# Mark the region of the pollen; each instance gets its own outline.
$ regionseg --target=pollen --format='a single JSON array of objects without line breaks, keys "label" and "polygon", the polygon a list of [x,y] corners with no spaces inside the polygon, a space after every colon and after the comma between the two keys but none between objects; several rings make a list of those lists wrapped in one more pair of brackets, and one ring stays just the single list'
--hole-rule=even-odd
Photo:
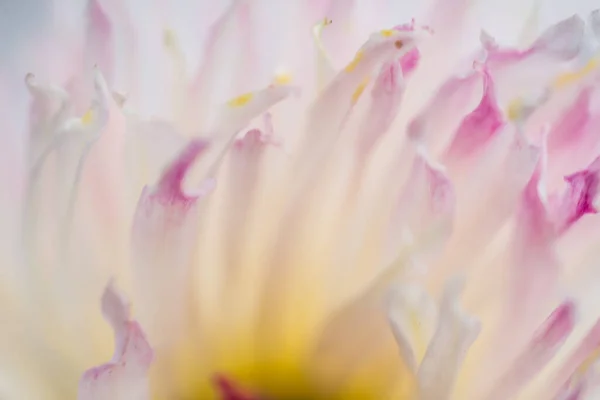
[{"label": "pollen", "polygon": [[255,94],[251,93],[247,93],[242,95],[241,95],[227,102],[228,105],[232,107],[240,107],[245,105],[251,101]]},{"label": "pollen", "polygon": [[508,105],[507,112],[507,117],[508,117],[510,121],[514,121],[518,120],[521,116],[521,114],[523,106],[523,100],[520,98],[518,98],[514,100]]},{"label": "pollen", "polygon": [[293,76],[289,73],[281,71],[280,72],[276,72],[274,79],[274,83],[277,84],[282,85],[286,85],[291,83],[293,79]]},{"label": "pollen", "polygon": [[383,29],[385,30],[381,30],[380,33],[383,37],[391,37],[395,32],[394,30],[390,29]]},{"label": "pollen", "polygon": [[345,68],[345,72],[350,72],[354,71],[363,58],[365,56],[364,55],[363,51],[359,50],[356,54],[354,58]]},{"label": "pollen", "polygon": [[93,112],[90,108],[81,118],[81,123],[86,126],[91,124],[93,121],[93,116],[94,118]]}]

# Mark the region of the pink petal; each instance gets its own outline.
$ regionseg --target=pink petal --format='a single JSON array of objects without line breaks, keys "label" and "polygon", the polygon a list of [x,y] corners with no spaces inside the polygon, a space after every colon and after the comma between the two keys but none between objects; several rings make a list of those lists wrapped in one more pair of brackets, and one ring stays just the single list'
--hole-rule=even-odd
[{"label": "pink petal", "polygon": [[383,65],[376,80],[371,93],[371,102],[365,118],[362,123],[359,133],[359,157],[363,158],[370,151],[381,136],[386,133],[397,114],[400,106],[404,88],[401,64],[395,61],[391,61]]},{"label": "pink petal", "polygon": [[88,5],[88,26],[86,51],[89,52],[88,59],[91,63],[86,68],[96,65],[103,71],[106,77],[107,81],[112,82],[114,63],[113,35],[111,22],[102,7],[98,0],[89,0]]},{"label": "pink petal", "polygon": [[[510,290],[510,312],[515,321],[535,321],[540,312],[552,298],[557,288],[560,269],[560,265],[554,250],[556,235],[545,205],[540,198],[539,186],[540,182],[540,173],[538,170],[533,176],[523,193],[520,206],[516,216],[516,222],[512,247],[513,266]],[[521,324],[522,328],[527,324]]]},{"label": "pink petal", "polygon": [[420,256],[436,254],[449,238],[452,231],[455,205],[455,197],[453,185],[444,171],[438,166],[433,165],[423,154],[417,154],[407,182],[399,197],[392,219],[388,238],[390,255],[386,262],[393,261],[406,244],[402,241],[407,240],[417,246]]},{"label": "pink petal", "polygon": [[476,107],[481,97],[481,81],[484,75],[475,70],[465,77],[453,77],[447,80],[431,98],[429,102],[410,123],[408,129],[408,134],[411,139],[422,142],[436,153],[447,143],[460,124],[464,116]]},{"label": "pink petal", "polygon": [[148,371],[154,357],[153,352],[145,337],[140,325],[135,321],[130,320],[129,306],[111,282],[105,290],[102,300],[103,315],[112,326],[115,334],[115,352],[113,358],[110,362],[86,371],[79,382],[78,400],[139,400],[150,399],[148,384]]},{"label": "pink petal", "polygon": [[[193,254],[196,245],[199,201],[209,193],[215,185],[213,180],[208,181],[195,193],[187,193],[183,191],[182,184],[186,174],[193,164],[207,149],[207,143],[200,140],[191,142],[165,170],[158,183],[153,187],[146,187],[140,197],[134,219],[132,231],[132,255],[135,274],[140,296],[140,319],[145,322],[150,336],[154,342],[161,345],[178,336],[187,322],[187,310],[182,304],[189,304]],[[164,330],[164,326],[170,326],[169,332]]]},{"label": "pink petal", "polygon": [[584,27],[584,22],[576,15],[557,23],[544,31],[531,47],[525,50],[508,49],[488,46],[486,64],[498,85],[498,97],[503,104],[513,101],[518,96],[536,91],[541,87],[545,87],[567,66],[566,62],[571,60],[577,55],[582,42]]},{"label": "pink petal", "polygon": [[321,93],[309,109],[308,122],[305,136],[298,155],[299,167],[305,170],[306,166],[304,160],[308,158],[315,160],[313,165],[317,166],[328,153],[339,137],[345,122],[351,113],[355,100],[356,91],[364,85],[364,80],[370,76],[376,68],[388,61],[394,60],[412,50],[422,39],[422,31],[405,32],[393,31],[392,35],[386,36],[376,33],[359,49],[355,57],[333,80]]},{"label": "pink petal", "polygon": [[554,212],[554,218],[557,232],[562,233],[583,216],[588,213],[597,213],[594,203],[595,196],[598,194],[599,189],[598,185],[600,177],[600,157],[592,163],[588,169],[580,171],[565,177],[569,187],[564,192],[557,208]]},{"label": "pink petal", "polygon": [[558,393],[567,389],[575,383],[575,387],[571,387],[568,391],[572,394],[579,391],[583,388],[577,384],[577,380],[581,379],[581,375],[587,371],[582,370],[583,364],[587,361],[593,361],[596,356],[596,352],[600,345],[600,320],[598,320],[577,346],[568,356],[557,372],[549,381],[544,389],[544,393],[553,396]]},{"label": "pink petal", "polygon": [[469,114],[462,120],[447,151],[448,157],[452,159],[457,159],[468,157],[481,150],[504,125],[504,119],[496,98],[494,82],[492,77],[488,71],[484,68],[483,73],[483,94],[479,105]]},{"label": "pink petal", "polygon": [[538,328],[532,340],[526,347],[503,376],[497,382],[486,398],[487,400],[513,398],[525,384],[545,367],[555,355],[563,344],[573,329],[575,322],[575,305],[572,301],[567,300],[554,310],[542,326]]}]

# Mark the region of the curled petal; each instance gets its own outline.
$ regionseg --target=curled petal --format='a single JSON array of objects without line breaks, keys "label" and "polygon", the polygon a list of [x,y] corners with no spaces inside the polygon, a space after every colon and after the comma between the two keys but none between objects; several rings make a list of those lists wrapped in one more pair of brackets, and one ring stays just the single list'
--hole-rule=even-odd
[{"label": "curled petal", "polygon": [[555,226],[558,233],[562,233],[585,214],[598,212],[594,203],[595,198],[599,192],[600,166],[600,158],[596,159],[587,170],[580,171],[565,177],[568,187],[563,194],[558,206],[554,213]]},{"label": "curled petal", "polygon": [[145,400],[150,398],[148,386],[148,371],[153,359],[153,352],[140,326],[136,321],[130,320],[129,311],[129,306],[111,282],[105,290],[102,300],[102,308],[106,319],[113,327],[115,335],[115,350],[112,361],[84,372],[79,384],[78,400]]},{"label": "curled petal", "polygon": [[458,158],[467,157],[477,151],[484,147],[487,142],[503,127],[504,123],[503,115],[497,103],[493,78],[487,70],[483,70],[483,94],[479,104],[472,112],[463,119],[448,149],[448,156],[452,158]]},{"label": "curled petal", "polygon": [[575,57],[578,53],[582,43],[585,23],[579,16],[575,15],[555,24],[542,33],[532,46],[525,50],[519,50],[510,48],[492,47],[488,46],[486,59],[485,63],[496,80],[498,87],[498,97],[503,104],[525,93],[534,92],[540,88],[548,85],[558,73],[565,69],[566,63]]}]

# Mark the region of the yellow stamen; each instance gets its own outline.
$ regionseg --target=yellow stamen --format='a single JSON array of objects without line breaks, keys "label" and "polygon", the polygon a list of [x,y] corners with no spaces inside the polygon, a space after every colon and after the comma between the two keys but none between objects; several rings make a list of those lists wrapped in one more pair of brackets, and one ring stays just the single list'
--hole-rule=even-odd
[{"label": "yellow stamen", "polygon": [[510,121],[514,121],[518,120],[521,116],[521,114],[523,106],[523,100],[520,98],[513,100],[508,106],[507,112],[507,116]]},{"label": "yellow stamen", "polygon": [[255,94],[251,93],[247,93],[242,95],[241,95],[227,102],[228,105],[232,107],[240,107],[245,105],[251,101]]},{"label": "yellow stamen", "polygon": [[584,78],[596,70],[600,65],[600,57],[594,57],[582,68],[578,71],[568,72],[558,76],[554,82],[554,88],[562,88],[578,81]]},{"label": "yellow stamen", "polygon": [[92,109],[89,109],[81,118],[81,123],[86,126],[91,124],[93,122],[94,116]]},{"label": "yellow stamen", "polygon": [[359,50],[356,54],[353,60],[345,67],[345,71],[348,72],[352,72],[357,66],[363,58],[364,54],[362,50]]},{"label": "yellow stamen", "polygon": [[383,29],[385,30],[381,30],[380,33],[383,37],[388,37],[392,36],[395,32],[394,30],[390,29]]},{"label": "yellow stamen", "polygon": [[274,79],[274,83],[281,85],[284,85],[289,84],[292,82],[293,78],[291,74],[284,72],[278,72],[277,74],[276,72]]}]

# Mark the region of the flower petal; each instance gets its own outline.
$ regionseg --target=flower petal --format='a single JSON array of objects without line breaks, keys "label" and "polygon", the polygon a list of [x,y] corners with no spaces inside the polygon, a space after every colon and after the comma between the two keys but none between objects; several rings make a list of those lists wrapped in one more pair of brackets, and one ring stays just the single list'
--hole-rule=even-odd
[{"label": "flower petal", "polygon": [[471,156],[475,152],[480,151],[495,134],[503,128],[505,122],[502,113],[499,108],[496,98],[494,81],[491,75],[484,67],[483,74],[483,94],[479,104],[471,113],[464,117],[459,126],[452,141],[447,150],[447,155],[448,159],[453,161]]},{"label": "flower petal", "polygon": [[551,26],[542,33],[532,46],[524,50],[486,46],[487,55],[485,63],[497,82],[498,96],[501,104],[506,104],[519,96],[537,91],[541,87],[546,87],[554,78],[560,72],[566,68],[566,62],[571,60],[577,55],[582,43],[585,22],[578,16],[574,15]]},{"label": "flower petal", "polygon": [[150,398],[147,373],[154,357],[153,352],[140,326],[137,322],[130,319],[129,306],[111,282],[105,290],[102,300],[103,315],[112,326],[115,334],[115,352],[113,358],[110,362],[86,371],[79,382],[78,400],[144,400]]},{"label": "flower petal", "polygon": [[402,68],[398,61],[392,61],[383,65],[375,82],[371,94],[371,102],[359,133],[359,156],[364,156],[370,151],[377,141],[388,129],[396,116],[400,106],[404,88],[402,72]]},{"label": "flower petal", "polygon": [[416,243],[421,250],[416,256],[430,256],[439,252],[450,236],[453,226],[455,199],[454,189],[452,184],[441,166],[434,165],[422,152],[417,154],[408,179],[399,197],[390,225],[390,230],[388,234],[388,246],[389,256],[385,259],[386,265],[395,260],[401,250],[409,243]]},{"label": "flower petal", "polygon": [[454,280],[447,283],[441,303],[437,327],[418,371],[418,378],[420,399],[427,400],[441,400],[451,398],[453,387],[466,353],[479,334],[480,328],[479,322],[473,317],[467,314],[460,306],[458,302],[461,291],[462,282]]},{"label": "flower petal", "polygon": [[[208,180],[196,193],[188,194],[183,191],[182,184],[186,174],[195,160],[207,150],[207,142],[200,140],[191,142],[165,170],[158,183],[153,187],[146,187],[141,194],[135,215],[132,230],[132,255],[140,307],[140,319],[146,324],[148,332],[154,343],[163,345],[178,337],[188,321],[188,309],[181,304],[190,304],[191,288],[191,266],[197,235],[198,211],[198,202],[214,188],[214,180]],[[166,332],[163,326],[170,326],[170,331]]]},{"label": "flower petal", "polygon": [[522,352],[503,376],[497,382],[494,387],[485,398],[490,400],[511,398],[532,378],[541,371],[554,356],[565,341],[573,329],[575,324],[575,305],[572,301],[567,300],[554,310],[541,327],[539,327],[532,340]]}]

